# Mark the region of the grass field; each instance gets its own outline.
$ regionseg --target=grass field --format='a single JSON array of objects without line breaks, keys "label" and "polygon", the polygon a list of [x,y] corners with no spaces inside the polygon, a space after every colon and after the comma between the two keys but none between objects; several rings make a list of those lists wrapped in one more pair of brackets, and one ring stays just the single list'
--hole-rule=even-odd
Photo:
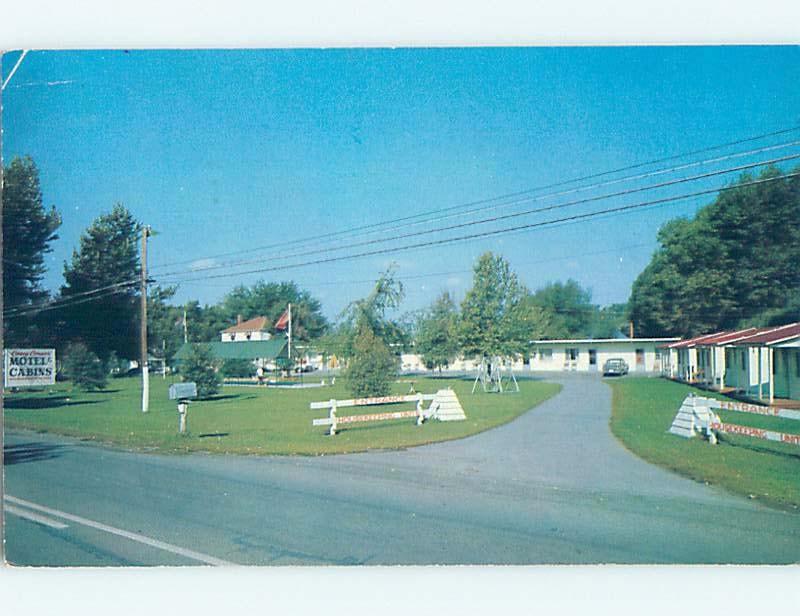
[{"label": "grass field", "polygon": [[[701,438],[683,439],[667,432],[685,396],[691,392],[710,397],[725,399],[721,396],[663,379],[625,378],[618,380],[607,380],[613,390],[612,432],[630,450],[644,459],[697,480],[719,485],[733,492],[757,499],[772,506],[797,511],[800,506],[800,447],[735,435],[720,434],[720,444],[713,446]],[[800,421],[728,411],[718,413],[723,422],[750,426],[795,434],[800,433]]]},{"label": "grass field", "polygon": [[[460,380],[414,379],[416,391],[430,394],[441,388],[453,387],[467,415],[467,421],[445,422],[431,421],[417,427],[413,418],[343,426],[335,437],[326,436],[326,427],[312,427],[312,419],[327,416],[327,410],[311,411],[308,406],[311,401],[352,398],[339,378],[335,386],[296,390],[231,386],[223,388],[214,399],[190,403],[188,417],[189,435],[177,435],[178,422],[175,402],[168,400],[169,379],[151,378],[151,411],[144,415],[140,410],[140,382],[134,378],[112,379],[106,391],[89,393],[72,391],[69,385],[60,383],[41,392],[7,394],[5,400],[5,426],[58,433],[114,444],[125,448],[166,452],[201,451],[244,454],[297,454],[312,455],[353,452],[375,449],[400,448],[465,437],[505,423],[557,393],[560,385],[531,381],[520,381],[520,394],[471,394],[471,382]],[[338,415],[414,409],[414,403],[341,409]],[[410,384],[395,382],[393,394],[408,393]]]}]

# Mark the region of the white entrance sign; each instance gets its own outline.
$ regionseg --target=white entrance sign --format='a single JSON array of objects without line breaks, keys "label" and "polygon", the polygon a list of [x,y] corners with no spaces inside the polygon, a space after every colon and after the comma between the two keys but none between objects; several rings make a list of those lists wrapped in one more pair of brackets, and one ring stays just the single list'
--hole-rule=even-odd
[{"label": "white entrance sign", "polygon": [[[328,401],[310,403],[310,409],[329,409],[329,416],[325,418],[314,419],[311,425],[318,426],[326,425],[330,426],[329,435],[336,435],[338,424],[367,422],[406,418],[416,418],[417,426],[429,419],[437,419],[441,421],[455,421],[467,419],[454,390],[448,389],[443,389],[434,394],[418,394],[342,400],[332,399]],[[337,417],[337,409],[344,407],[391,404],[403,402],[417,402],[416,410],[368,414]],[[427,410],[423,406],[423,401],[432,401]]]},{"label": "white entrance sign", "polygon": [[4,387],[31,387],[55,384],[56,367],[55,362],[55,349],[4,349]]},{"label": "white entrance sign", "polygon": [[698,433],[704,434],[713,445],[717,442],[716,433],[721,432],[746,436],[796,445],[800,445],[800,435],[778,432],[735,424],[723,423],[719,417],[712,411],[721,409],[754,414],[774,416],[790,419],[800,420],[800,411],[767,407],[731,401],[724,401],[689,394],[683,402],[669,430],[670,433],[690,439]]}]

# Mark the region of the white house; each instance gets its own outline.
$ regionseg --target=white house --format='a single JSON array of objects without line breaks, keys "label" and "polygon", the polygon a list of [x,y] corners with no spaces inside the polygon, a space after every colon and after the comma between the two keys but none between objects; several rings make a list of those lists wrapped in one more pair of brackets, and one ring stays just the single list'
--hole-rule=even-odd
[{"label": "white house", "polygon": [[260,316],[242,322],[241,315],[237,317],[237,324],[226,329],[221,332],[221,342],[230,342],[259,341],[270,340],[272,336],[269,330],[270,324],[266,317]]},{"label": "white house", "polygon": [[662,368],[662,355],[660,347],[680,339],[676,338],[623,338],[619,339],[583,339],[537,340],[531,341],[530,369],[534,371],[565,371],[596,372],[601,371],[604,363],[610,359],[623,359],[628,364],[630,372],[660,372]]}]

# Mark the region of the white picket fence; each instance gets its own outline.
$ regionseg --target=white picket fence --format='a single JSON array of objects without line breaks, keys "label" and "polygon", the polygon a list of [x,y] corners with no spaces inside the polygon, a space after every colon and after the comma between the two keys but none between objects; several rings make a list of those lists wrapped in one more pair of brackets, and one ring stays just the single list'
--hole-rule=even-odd
[{"label": "white picket fence", "polygon": [[[415,394],[339,400],[333,399],[309,404],[311,409],[329,409],[328,417],[312,420],[312,426],[330,426],[328,434],[332,436],[336,434],[339,424],[345,424],[408,418],[415,418],[417,426],[429,419],[437,419],[441,421],[457,421],[466,419],[466,416],[455,393],[452,389],[443,389],[434,394]],[[344,416],[339,417],[337,413],[340,408],[403,403],[416,401],[416,408],[412,410]],[[424,405],[425,401],[430,401],[430,405],[426,409]]]}]

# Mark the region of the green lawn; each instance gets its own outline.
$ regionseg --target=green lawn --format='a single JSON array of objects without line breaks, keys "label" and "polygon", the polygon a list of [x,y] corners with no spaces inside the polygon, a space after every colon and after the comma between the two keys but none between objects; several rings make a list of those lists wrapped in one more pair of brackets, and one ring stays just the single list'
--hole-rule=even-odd
[{"label": "green lawn", "polygon": [[[613,390],[612,432],[633,452],[648,461],[665,467],[697,480],[719,485],[733,492],[755,498],[769,505],[796,511],[800,506],[800,447],[736,435],[720,434],[720,444],[713,446],[701,438],[684,439],[667,432],[685,396],[689,393],[724,399],[722,396],[663,379],[641,378],[624,378],[617,380],[607,380]],[[800,430],[800,421],[728,411],[718,413],[723,422],[744,425],[797,434]]]},{"label": "green lawn", "polygon": [[[5,426],[78,436],[133,449],[149,449],[165,452],[203,451],[248,454],[297,454],[312,455],[407,447],[468,436],[510,421],[558,392],[560,385],[531,381],[520,381],[520,394],[470,394],[472,382],[460,380],[414,379],[416,391],[433,394],[438,388],[453,387],[467,415],[467,421],[453,422],[431,421],[417,427],[413,419],[387,421],[343,426],[335,437],[326,436],[326,427],[312,427],[312,419],[327,416],[327,410],[309,410],[309,402],[352,397],[339,378],[335,386],[296,390],[227,386],[212,400],[191,402],[189,409],[189,435],[178,435],[176,404],[168,399],[169,379],[151,378],[151,401],[149,414],[140,413],[140,382],[134,378],[112,379],[106,391],[91,393],[71,391],[69,384],[60,384],[41,392],[7,394],[5,400]],[[413,409],[416,405],[410,403],[341,409],[339,415]],[[395,383],[393,393],[408,393],[410,384]]]}]

